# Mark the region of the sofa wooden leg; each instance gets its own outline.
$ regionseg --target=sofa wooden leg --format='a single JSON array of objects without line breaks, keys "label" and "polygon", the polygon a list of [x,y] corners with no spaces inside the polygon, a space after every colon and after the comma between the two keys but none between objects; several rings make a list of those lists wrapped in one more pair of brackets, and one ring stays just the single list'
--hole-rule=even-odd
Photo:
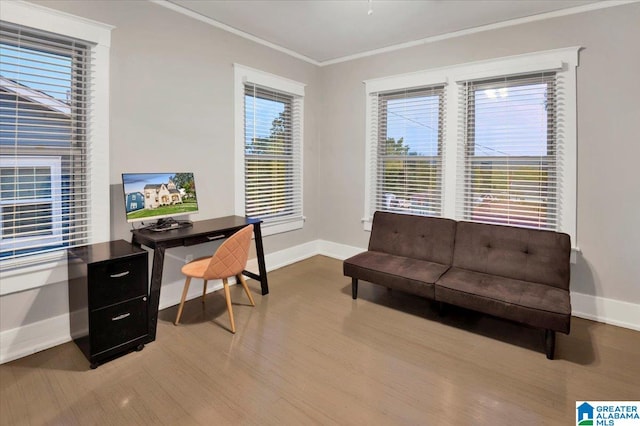
[{"label": "sofa wooden leg", "polygon": [[357,299],[358,285],[358,279],[354,278],[352,278],[352,297],[354,300]]},{"label": "sofa wooden leg", "polygon": [[554,330],[546,329],[545,334],[545,345],[546,355],[547,359],[553,360],[554,358],[555,346],[555,334]]}]

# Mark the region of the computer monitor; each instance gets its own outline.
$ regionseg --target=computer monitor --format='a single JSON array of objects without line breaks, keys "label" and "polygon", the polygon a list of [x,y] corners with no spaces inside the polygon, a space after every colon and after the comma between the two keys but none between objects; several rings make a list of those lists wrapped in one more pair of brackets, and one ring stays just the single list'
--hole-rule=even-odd
[{"label": "computer monitor", "polygon": [[128,223],[144,221],[149,222],[157,221],[150,228],[156,227],[157,229],[177,227],[190,222],[174,220],[174,217],[197,213],[198,209],[195,180],[193,173],[122,173],[126,218]]}]

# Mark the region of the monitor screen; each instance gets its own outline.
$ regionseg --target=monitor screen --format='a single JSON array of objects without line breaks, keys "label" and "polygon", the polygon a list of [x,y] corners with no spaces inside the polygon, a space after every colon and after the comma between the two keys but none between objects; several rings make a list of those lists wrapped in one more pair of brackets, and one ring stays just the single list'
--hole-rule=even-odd
[{"label": "monitor screen", "polygon": [[150,221],[157,219],[196,213],[198,212],[196,189],[193,173],[123,173],[122,176],[124,192],[126,216],[127,222]]}]

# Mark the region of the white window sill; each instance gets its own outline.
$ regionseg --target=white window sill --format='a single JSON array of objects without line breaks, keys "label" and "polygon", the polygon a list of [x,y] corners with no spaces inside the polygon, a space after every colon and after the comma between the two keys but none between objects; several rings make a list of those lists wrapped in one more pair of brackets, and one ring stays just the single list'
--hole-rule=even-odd
[{"label": "white window sill", "polygon": [[11,259],[0,262],[0,296],[41,287],[56,283],[68,281],[66,249],[55,252],[37,255],[29,256],[30,265],[20,266],[20,259]]}]

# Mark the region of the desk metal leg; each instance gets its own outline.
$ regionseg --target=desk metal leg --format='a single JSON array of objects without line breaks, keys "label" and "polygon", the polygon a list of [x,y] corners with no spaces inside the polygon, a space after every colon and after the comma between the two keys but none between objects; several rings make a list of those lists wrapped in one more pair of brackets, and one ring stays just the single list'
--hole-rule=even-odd
[{"label": "desk metal leg", "polygon": [[260,223],[256,223],[254,226],[254,232],[256,248],[256,251],[258,263],[262,295],[265,295],[269,293],[266,266],[265,262],[264,253],[263,243]]},{"label": "desk metal leg", "polygon": [[157,323],[158,315],[160,294],[165,252],[165,247],[156,247],[154,250],[152,271],[150,288],[149,292],[148,315],[148,324],[149,342],[155,341],[156,335]]}]

